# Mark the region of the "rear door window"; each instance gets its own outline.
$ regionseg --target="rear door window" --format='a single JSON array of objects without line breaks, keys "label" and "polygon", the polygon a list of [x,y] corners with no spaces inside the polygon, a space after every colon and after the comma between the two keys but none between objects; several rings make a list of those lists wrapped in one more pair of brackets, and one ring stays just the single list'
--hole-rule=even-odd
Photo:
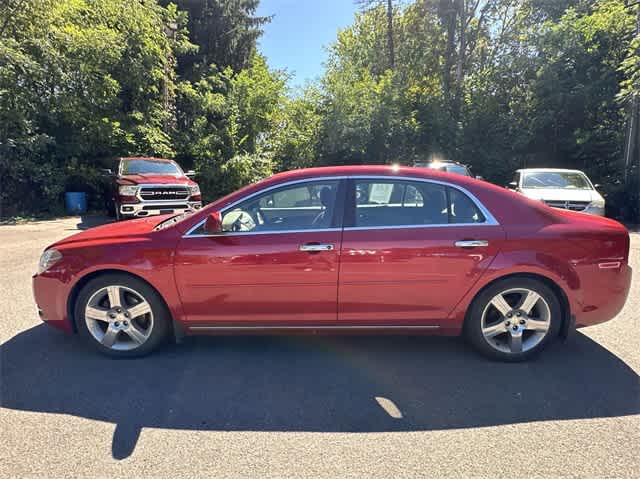
[{"label": "rear door window", "polygon": [[355,180],[355,217],[353,222],[355,227],[385,227],[483,223],[487,220],[475,203],[465,194],[458,189],[435,183],[400,180]]},{"label": "rear door window", "polygon": [[402,181],[366,180],[356,180],[356,203],[355,226],[362,227],[443,224],[447,223],[446,191],[444,186],[436,184]]}]

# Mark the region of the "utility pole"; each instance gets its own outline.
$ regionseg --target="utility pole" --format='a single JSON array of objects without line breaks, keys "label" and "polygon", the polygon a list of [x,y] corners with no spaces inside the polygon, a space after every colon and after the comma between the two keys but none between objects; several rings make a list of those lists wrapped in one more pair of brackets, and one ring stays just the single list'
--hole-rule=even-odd
[{"label": "utility pole", "polygon": [[[640,223],[640,101],[639,94],[637,93],[632,96],[625,146],[625,151],[624,155],[625,163],[624,177],[625,189],[629,196],[630,202],[630,207],[626,215],[627,219],[635,223]],[[636,38],[640,37],[640,6],[635,2],[636,10]]]}]

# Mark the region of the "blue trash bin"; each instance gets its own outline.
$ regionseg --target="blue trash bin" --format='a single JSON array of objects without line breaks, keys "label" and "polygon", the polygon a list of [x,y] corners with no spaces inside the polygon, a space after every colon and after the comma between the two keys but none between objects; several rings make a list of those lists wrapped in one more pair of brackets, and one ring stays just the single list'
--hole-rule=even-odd
[{"label": "blue trash bin", "polygon": [[65,192],[65,203],[66,209],[69,214],[81,214],[85,213],[87,208],[87,204],[86,193],[82,192]]}]

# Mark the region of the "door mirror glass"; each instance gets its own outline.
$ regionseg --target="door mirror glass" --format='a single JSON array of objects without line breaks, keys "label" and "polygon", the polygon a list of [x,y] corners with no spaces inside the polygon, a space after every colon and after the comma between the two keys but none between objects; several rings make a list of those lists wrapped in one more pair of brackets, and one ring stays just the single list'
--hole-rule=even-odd
[{"label": "door mirror glass", "polygon": [[214,211],[208,215],[203,228],[206,233],[212,234],[216,234],[222,232],[222,222],[221,213],[218,211]]}]

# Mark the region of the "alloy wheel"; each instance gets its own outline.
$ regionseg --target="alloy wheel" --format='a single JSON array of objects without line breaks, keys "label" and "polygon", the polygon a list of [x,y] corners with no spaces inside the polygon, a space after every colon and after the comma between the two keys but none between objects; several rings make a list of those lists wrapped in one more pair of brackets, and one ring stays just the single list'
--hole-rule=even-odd
[{"label": "alloy wheel", "polygon": [[136,349],[146,342],[150,336],[154,325],[154,318],[150,303],[138,292],[128,287],[119,285],[110,285],[101,288],[91,296],[85,308],[85,322],[88,330],[95,340],[105,347],[114,350],[124,351]]},{"label": "alloy wheel", "polygon": [[512,288],[504,291],[494,296],[485,307],[482,315],[481,326],[483,336],[489,345],[496,350],[508,354],[518,354],[526,352],[536,347],[544,338],[548,332],[551,324],[551,310],[546,300],[534,290],[526,288]]}]

